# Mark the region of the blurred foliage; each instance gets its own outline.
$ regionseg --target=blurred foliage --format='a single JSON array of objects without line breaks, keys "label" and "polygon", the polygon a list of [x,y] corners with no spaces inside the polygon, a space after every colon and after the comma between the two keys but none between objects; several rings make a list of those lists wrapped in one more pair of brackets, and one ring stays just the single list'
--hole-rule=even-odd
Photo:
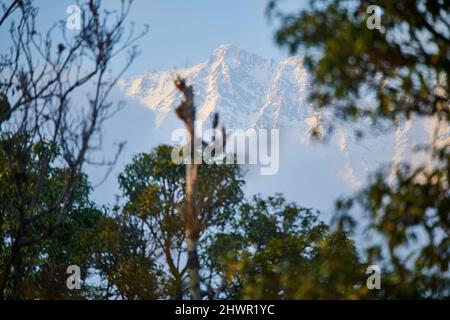
[{"label": "blurred foliage", "polygon": [[[159,292],[160,297],[181,299],[188,296],[186,260],[185,256],[185,234],[182,221],[181,209],[185,194],[185,166],[174,164],[171,159],[172,147],[167,145],[160,145],[150,152],[137,155],[119,176],[119,183],[122,190],[125,202],[123,206],[119,208],[119,219],[126,220],[128,225],[134,225],[136,229],[134,244],[129,248],[138,252],[149,261],[154,261],[159,271],[157,280],[160,285]],[[223,229],[235,213],[237,204],[241,202],[243,195],[242,189],[243,183],[240,168],[236,165],[214,165],[201,165],[196,196],[199,218],[202,223],[202,235]],[[146,297],[136,293],[136,297],[142,298]],[[200,246],[205,242],[201,237]],[[204,245],[202,250],[209,250]]]},{"label": "blurred foliage", "polygon": [[219,297],[239,299],[332,299],[355,298],[366,292],[365,281],[365,266],[360,263],[354,243],[342,232],[332,233],[326,225],[318,220],[318,212],[311,209],[302,208],[293,203],[288,203],[282,196],[278,195],[274,197],[262,198],[258,196],[253,197],[252,201],[241,206],[239,213],[234,219],[228,232],[220,233],[213,236],[213,244],[210,249],[211,261],[222,282]]},{"label": "blurred foliage", "polygon": [[[400,115],[409,116],[413,114],[430,115],[438,115],[446,120],[450,120],[450,111],[448,103],[450,60],[450,47],[449,2],[445,0],[354,1],[334,0],[309,1],[298,13],[284,13],[276,7],[279,1],[270,1],[269,12],[283,23],[276,33],[276,40],[279,45],[288,47],[291,53],[295,53],[301,48],[307,49],[305,61],[313,77],[313,90],[312,101],[316,107],[333,107],[338,114],[344,117],[355,117],[370,115],[374,121],[380,116],[393,119]],[[370,15],[366,10],[371,4],[379,7],[381,18],[381,29],[368,29],[367,20]],[[371,92],[375,93],[373,103],[364,106],[364,98]]]},{"label": "blurred foliage", "polygon": [[[67,290],[66,281],[68,275],[65,271],[69,265],[74,264],[80,266],[83,276],[89,276],[89,268],[92,264],[91,254],[94,242],[94,231],[103,213],[88,199],[91,189],[86,176],[80,177],[73,194],[71,205],[59,227],[53,230],[51,229],[59,217],[59,207],[49,207],[64,191],[65,182],[69,177],[64,169],[53,164],[49,166],[44,182],[39,180],[43,158],[47,157],[50,163],[58,154],[58,148],[43,141],[34,142],[26,135],[9,136],[4,135],[0,140],[0,275],[3,275],[12,251],[12,239],[20,232],[24,245],[16,256],[20,258],[20,263],[13,263],[13,272],[8,278],[5,289],[5,297],[35,299],[82,298],[85,292]],[[47,232],[52,236],[35,243],[29,239],[38,239]],[[28,214],[28,206],[33,206],[33,220]],[[42,194],[39,198],[35,197],[37,186]],[[88,289],[87,283],[84,287]]]},{"label": "blurred foliage", "polygon": [[[197,199],[203,226],[199,247],[203,291],[209,299],[338,299],[417,298],[429,295],[430,290],[440,290],[446,286],[434,273],[413,272],[404,268],[403,274],[387,266],[382,273],[382,290],[368,290],[366,284],[368,263],[359,257],[355,243],[349,237],[345,227],[332,229],[319,219],[319,212],[288,202],[280,195],[264,198],[256,195],[249,201],[244,201],[242,174],[238,166],[202,165]],[[5,294],[6,298],[47,299],[183,299],[188,297],[185,239],[180,212],[184,194],[184,166],[175,165],[170,160],[172,147],[163,144],[148,153],[138,154],[118,177],[124,195],[112,210],[97,208],[89,199],[90,186],[84,176],[79,182],[72,205],[62,224],[44,242],[23,247],[19,282],[16,271],[10,278]],[[18,158],[10,148],[6,155],[4,145],[12,145],[4,139],[2,144],[0,179],[0,218],[2,233],[0,256],[2,267],[10,249],[10,240],[18,214],[13,208],[20,208],[16,198],[17,191],[9,179],[14,179],[11,167],[5,165],[9,159]],[[377,220],[380,224],[372,226],[390,238],[398,237],[402,241],[412,237],[407,229],[427,218],[419,211],[411,212],[411,217],[399,214],[404,221],[403,229],[386,227],[387,220]],[[416,269],[422,271],[443,262],[441,255],[446,254],[447,238],[439,237],[439,247],[426,247],[421,259],[416,261]],[[33,168],[39,167],[38,155],[43,152],[58,153],[57,149],[38,142],[34,148],[35,152],[27,157],[27,184],[32,192]],[[65,178],[64,169],[51,166],[43,190],[52,198],[60,192],[59,181]],[[67,290],[67,267],[72,264],[81,266],[82,290]],[[27,236],[38,235],[54,217],[51,212],[44,211],[41,225],[35,224],[25,229]],[[342,209],[343,214],[339,222],[352,222]],[[352,199],[341,204],[341,209],[350,208]],[[371,251],[371,257],[380,255],[375,246]],[[403,205],[389,209],[395,214]],[[45,208],[46,201],[44,197],[39,207]],[[380,201],[377,210],[386,204]],[[429,203],[438,201],[430,198]],[[431,223],[438,221],[432,217]]]},{"label": "blurred foliage", "polygon": [[163,274],[156,262],[148,251],[147,243],[143,234],[142,225],[128,216],[116,211],[103,217],[95,231],[95,244],[92,251],[94,261],[92,266],[96,271],[100,282],[96,286],[91,298],[104,299],[158,299],[163,298],[163,284],[159,282]]},{"label": "blurred foliage", "polygon": [[[390,278],[391,290],[383,290],[387,297],[409,297],[417,294],[421,297],[441,298],[450,296],[450,279],[449,272],[450,246],[450,221],[449,217],[450,199],[448,191],[449,170],[438,168],[430,171],[419,168],[413,170],[406,166],[399,168],[394,188],[386,180],[387,173],[379,172],[373,177],[371,183],[354,197],[339,200],[337,205],[338,209],[337,219],[342,229],[346,229],[349,225],[356,225],[356,218],[350,214],[350,209],[356,204],[367,212],[369,223],[365,227],[365,232],[378,240],[367,246],[367,255],[372,263],[385,263],[384,270],[389,272],[394,276]],[[448,154],[442,165],[448,167]]]},{"label": "blurred foliage", "polygon": [[[279,5],[280,0],[269,1],[268,14],[282,23],[275,35],[279,45],[288,47],[292,54],[304,49],[307,65],[312,75],[312,88],[311,101],[315,107],[332,109],[337,115],[345,119],[359,119],[369,117],[375,123],[382,118],[397,122],[415,116],[424,116],[436,119],[447,125],[450,118],[450,106],[448,97],[450,78],[450,2],[446,0],[350,1],[329,0],[311,1],[296,13],[285,13]],[[370,184],[356,196],[338,201],[338,226],[353,231],[358,224],[350,211],[363,209],[368,215],[369,222],[365,229],[368,234],[374,234],[377,240],[366,252],[369,259],[385,266],[383,270],[389,272],[388,290],[383,290],[379,295],[385,297],[408,297],[413,296],[441,298],[450,296],[449,258],[450,254],[450,191],[449,186],[450,158],[448,137],[440,137],[437,129],[431,142],[421,148],[429,157],[429,164],[417,167],[407,163],[401,165],[393,183],[387,183],[387,174],[382,170],[375,174]],[[381,19],[380,29],[369,29],[366,24],[370,14],[367,10],[370,5],[378,6]]]},{"label": "blurred foliage", "polygon": [[[89,279],[93,269],[94,234],[105,213],[89,200],[91,186],[82,170],[84,164],[113,166],[124,144],[119,144],[117,156],[111,161],[104,160],[94,163],[95,154],[102,146],[102,124],[117,111],[121,104],[109,100],[110,92],[138,54],[135,43],[147,30],[136,34],[134,24],[125,23],[133,1],[123,1],[116,11],[101,6],[101,0],[79,1],[79,29],[74,32],[69,30],[64,19],[56,21],[47,16],[41,16],[38,1],[26,0],[10,0],[1,2],[0,17],[0,30],[2,42],[0,57],[0,300],[10,298],[84,298],[96,294],[94,288],[84,281],[81,290],[69,291],[66,285],[68,265],[75,264],[80,267],[83,279]],[[123,54],[123,64],[112,64],[113,59]]]}]

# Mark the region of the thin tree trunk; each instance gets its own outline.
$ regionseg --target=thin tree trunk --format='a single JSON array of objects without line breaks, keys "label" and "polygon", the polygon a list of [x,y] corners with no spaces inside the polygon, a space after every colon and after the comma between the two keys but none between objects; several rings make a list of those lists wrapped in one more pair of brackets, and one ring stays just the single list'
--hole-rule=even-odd
[{"label": "thin tree trunk", "polygon": [[11,253],[11,255],[8,258],[3,268],[2,272],[0,276],[0,300],[4,300],[6,297],[6,287],[8,279],[10,275],[12,263],[13,258]]},{"label": "thin tree trunk", "polygon": [[186,237],[188,260],[187,264],[190,282],[189,285],[192,300],[202,300],[200,269],[197,248],[198,241],[201,229],[201,223],[198,217],[196,205],[196,196],[197,182],[199,166],[196,162],[196,151],[195,144],[196,138],[194,129],[195,113],[195,108],[193,102],[193,91],[191,86],[186,86],[185,81],[179,78],[175,82],[176,87],[183,93],[184,99],[180,105],[176,110],[177,116],[184,121],[188,133],[187,140],[187,145],[190,150],[189,156],[190,160],[186,165],[186,196],[182,211]]},{"label": "thin tree trunk", "polygon": [[200,285],[200,269],[197,249],[197,245],[201,229],[200,222],[198,218],[197,210],[195,201],[197,184],[198,170],[199,165],[193,163],[194,155],[191,158],[191,163],[186,165],[186,197],[183,212],[187,245],[188,262],[188,268],[190,280],[190,291],[192,299],[197,300],[202,299]]},{"label": "thin tree trunk", "polygon": [[[195,115],[194,98],[192,86],[187,86],[184,79],[178,77],[175,83],[176,88],[183,93],[184,99],[179,106],[175,110],[178,117],[183,121],[188,132],[187,137],[187,143],[189,160],[186,166],[186,196],[182,211],[186,237],[188,258],[187,267],[189,272],[190,284],[190,293],[193,300],[200,300],[203,296],[203,292],[201,288],[200,267],[198,255],[198,242],[203,225],[198,213],[198,209],[196,205],[196,197],[198,174],[202,160],[201,148],[206,143],[201,139],[197,138],[195,132]],[[219,115],[216,113],[213,120],[213,129],[217,130],[219,122]],[[223,126],[222,131],[222,151],[226,142],[225,129]],[[216,143],[216,138],[212,136],[212,141]]]},{"label": "thin tree trunk", "polygon": [[[3,270],[0,279],[0,300],[4,300],[6,297],[6,293],[7,283],[10,278],[11,274],[11,268],[18,265],[18,260],[20,260],[20,250],[21,252],[20,242],[22,238],[22,229],[20,229],[15,238],[12,246],[11,253],[7,259]],[[13,282],[17,283],[17,279]],[[15,273],[18,270],[14,270]],[[15,294],[13,291],[13,295]]]},{"label": "thin tree trunk", "polygon": [[198,239],[189,238],[188,231],[186,231],[187,237],[188,268],[189,272],[190,284],[190,293],[193,300],[201,300],[202,298],[201,290],[200,285],[201,279],[200,281],[199,263],[197,251],[197,245]]}]

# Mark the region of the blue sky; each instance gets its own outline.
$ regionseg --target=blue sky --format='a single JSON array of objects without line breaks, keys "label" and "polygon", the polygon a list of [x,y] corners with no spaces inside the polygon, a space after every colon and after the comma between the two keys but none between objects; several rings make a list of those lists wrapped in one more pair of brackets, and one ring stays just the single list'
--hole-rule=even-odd
[{"label": "blue sky", "polygon": [[[129,16],[129,21],[133,21],[138,29],[147,23],[150,28],[149,33],[139,41],[141,53],[129,70],[128,75],[138,74],[145,70],[162,70],[190,66],[203,61],[222,43],[229,43],[253,53],[278,60],[285,59],[288,55],[286,50],[278,48],[273,41],[275,26],[265,15],[268,0],[232,0],[222,1],[200,0],[135,0]],[[65,0],[61,1],[42,0],[36,2],[40,9],[40,15],[50,19],[38,19],[39,25],[44,29],[52,23],[67,18],[66,8],[78,1]],[[116,9],[120,1],[116,0],[111,0],[102,2],[102,7],[109,10]],[[298,7],[298,1],[283,1],[285,7]]]},{"label": "blue sky", "polygon": [[273,40],[274,26],[270,24],[265,14],[267,0],[232,0],[222,1],[200,0],[187,1],[183,0],[163,1],[140,1],[136,2],[131,19],[137,23],[148,23],[150,27],[150,32],[141,43],[143,53],[130,71],[137,74],[141,69],[154,69],[158,70],[189,66],[204,61],[221,43],[229,43],[264,57],[270,57],[276,59],[283,59],[288,56],[285,50],[278,49]]},{"label": "blue sky", "polygon": [[138,60],[132,71],[138,72],[139,68],[162,69],[188,66],[204,61],[221,43],[229,43],[246,50],[250,52],[254,52],[262,56],[282,59],[288,55],[273,44],[273,30],[264,14],[266,2],[253,0],[241,1],[182,1],[137,1],[132,19],[139,23],[148,23],[151,31],[141,43],[141,47],[144,53]]}]

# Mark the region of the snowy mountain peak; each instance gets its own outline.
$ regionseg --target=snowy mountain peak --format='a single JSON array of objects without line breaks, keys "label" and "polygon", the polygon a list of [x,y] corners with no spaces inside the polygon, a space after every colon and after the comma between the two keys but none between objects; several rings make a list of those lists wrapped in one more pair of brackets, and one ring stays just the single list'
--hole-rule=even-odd
[{"label": "snowy mountain peak", "polygon": [[168,113],[173,111],[179,101],[179,94],[175,91],[173,80],[177,74],[186,78],[194,87],[199,121],[205,121],[216,111],[220,113],[222,122],[229,128],[265,127],[270,128],[288,125],[299,121],[304,123],[305,117],[309,117],[311,112],[305,103],[307,80],[307,75],[303,65],[303,57],[292,57],[278,63],[271,59],[266,59],[229,44],[222,44],[217,48],[207,61],[186,69],[156,72],[148,71],[141,75],[120,80],[119,87],[126,95],[137,99],[144,105],[155,112],[157,116],[157,126],[162,125]]},{"label": "snowy mountain peak", "polygon": [[230,44],[222,44],[214,50],[214,52],[213,56],[218,57],[223,57],[235,54],[238,54],[243,51],[242,50]]},{"label": "snowy mountain peak", "polygon": [[[294,56],[279,62],[256,55],[228,44],[223,44],[217,48],[207,60],[189,68],[156,72],[148,71],[140,75],[120,80],[118,84],[121,90],[128,96],[136,99],[156,114],[156,126],[162,126],[169,116],[175,120],[174,109],[179,103],[182,96],[175,90],[174,81],[177,75],[187,78],[188,83],[194,86],[198,120],[207,121],[214,112],[219,112],[222,124],[229,130],[255,127],[274,128],[287,127],[294,128],[299,135],[299,142],[306,146],[312,129],[321,131],[321,119],[328,121],[332,120],[337,134],[336,140],[328,145],[326,158],[339,159],[331,154],[339,153],[346,165],[339,174],[354,188],[358,188],[363,178],[370,169],[376,168],[391,155],[393,162],[398,164],[406,157],[411,157],[406,153],[407,145],[411,144],[413,133],[423,141],[423,135],[431,137],[432,130],[429,121],[424,124],[421,119],[415,127],[411,123],[399,122],[396,129],[390,126],[371,127],[366,118],[358,124],[342,122],[332,117],[332,111],[326,112],[314,111],[312,107],[305,102],[308,89],[308,76],[301,56]],[[359,127],[366,133],[372,132],[363,143],[355,139],[354,130]],[[448,143],[450,134],[450,125],[442,129],[445,134],[440,143]],[[395,177],[396,172],[393,168],[391,177]]]}]

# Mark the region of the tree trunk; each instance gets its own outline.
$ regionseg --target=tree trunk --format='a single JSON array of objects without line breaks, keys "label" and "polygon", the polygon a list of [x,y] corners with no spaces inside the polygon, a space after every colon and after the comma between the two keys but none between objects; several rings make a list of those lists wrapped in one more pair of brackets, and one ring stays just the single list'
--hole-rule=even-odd
[{"label": "tree trunk", "polygon": [[189,289],[190,287],[190,293],[193,300],[201,300],[202,296],[200,286],[200,276],[199,263],[197,251],[197,245],[198,239],[189,238],[189,232],[186,230],[187,238],[188,268],[189,272],[190,284]]},{"label": "tree trunk", "polygon": [[196,206],[196,195],[197,183],[199,164],[195,163],[195,134],[192,127],[192,130],[188,130],[190,133],[188,139],[188,146],[191,150],[191,161],[186,166],[186,196],[183,208],[183,218],[185,226],[186,241],[188,258],[188,267],[190,283],[190,293],[193,300],[201,300],[202,298],[200,286],[200,269],[197,249],[197,245],[200,234],[201,228]]},{"label": "tree trunk", "polygon": [[175,82],[175,86],[183,93],[184,99],[176,110],[177,116],[183,121],[188,132],[187,139],[187,144],[189,160],[186,166],[186,195],[182,212],[186,236],[188,260],[187,264],[189,275],[190,284],[189,286],[192,300],[198,300],[202,299],[199,259],[198,260],[197,245],[201,229],[201,223],[198,216],[196,205],[196,194],[199,165],[197,158],[196,137],[194,129],[195,123],[195,108],[193,102],[193,93],[192,86],[186,86],[184,79],[178,78]]},{"label": "tree trunk", "polygon": [[[22,238],[22,229],[20,228],[15,238],[12,246],[11,253],[8,257],[1,274],[0,281],[0,300],[6,299],[6,292],[8,280],[10,280],[11,273],[11,269],[14,265],[15,269],[20,263],[19,262],[21,258],[20,255],[21,248],[20,246],[20,242]],[[16,275],[14,282],[14,287],[16,286],[18,281]],[[14,296],[16,292],[12,292],[12,296]],[[15,273],[18,270],[14,270]]]}]

